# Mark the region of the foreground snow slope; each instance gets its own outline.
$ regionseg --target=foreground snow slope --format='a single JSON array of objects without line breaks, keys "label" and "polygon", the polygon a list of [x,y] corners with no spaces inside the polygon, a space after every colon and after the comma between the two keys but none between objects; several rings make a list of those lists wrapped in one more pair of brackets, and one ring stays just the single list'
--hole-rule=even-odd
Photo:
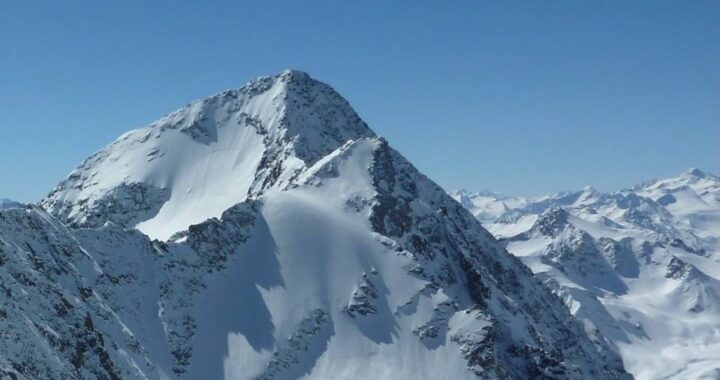
[{"label": "foreground snow slope", "polygon": [[[2,302],[7,313],[0,322],[14,334],[12,340],[0,340],[3,372],[25,378],[272,379],[315,378],[494,378],[629,379],[620,359],[599,335],[589,335],[556,297],[474,219],[465,209],[370,131],[335,92],[301,72],[287,71],[228,92],[232,107],[221,101],[226,94],[196,102],[145,129],[130,133],[86,161],[42,203],[50,212],[33,206],[0,211]],[[238,122],[224,110],[241,109],[257,122]],[[187,118],[199,104],[206,118]],[[188,152],[187,156],[171,151],[176,147]],[[32,353],[41,347],[44,357]]]},{"label": "foreground snow slope", "polygon": [[622,355],[628,370],[640,379],[675,378],[717,378],[720,374],[720,231],[720,178],[693,168],[675,178],[652,181],[612,194],[602,194],[588,187],[578,192],[537,198],[507,198],[493,195],[458,192],[453,195],[479,217],[487,216],[484,209],[499,209],[513,201],[516,207],[505,207],[502,213],[484,219],[484,223],[504,244],[562,297],[574,315],[584,321],[588,332],[600,331]]}]

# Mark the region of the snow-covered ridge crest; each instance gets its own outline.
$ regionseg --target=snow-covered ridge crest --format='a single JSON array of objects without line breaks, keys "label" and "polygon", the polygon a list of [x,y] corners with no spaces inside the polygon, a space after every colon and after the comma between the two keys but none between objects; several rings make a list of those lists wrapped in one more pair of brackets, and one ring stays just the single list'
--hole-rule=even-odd
[{"label": "snow-covered ridge crest", "polygon": [[41,203],[47,210],[74,226],[99,226],[110,220],[127,227],[135,227],[154,238],[165,239],[189,226],[219,215],[225,210],[250,196],[260,194],[269,188],[287,186],[304,170],[348,141],[375,135],[340,95],[329,86],[300,71],[286,70],[274,76],[259,78],[236,90],[227,90],[207,98],[195,101],[147,126],[125,134],[116,141],[87,159],[48,195]]}]

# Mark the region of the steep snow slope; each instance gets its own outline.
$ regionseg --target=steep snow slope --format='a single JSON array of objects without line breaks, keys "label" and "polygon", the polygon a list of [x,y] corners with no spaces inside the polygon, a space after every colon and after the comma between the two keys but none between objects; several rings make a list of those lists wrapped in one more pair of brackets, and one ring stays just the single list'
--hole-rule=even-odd
[{"label": "steep snow slope", "polygon": [[[290,71],[255,81],[236,91],[242,107],[265,98],[274,105],[254,113],[268,135],[257,134],[253,123],[185,124],[182,117],[133,132],[86,161],[43,202],[54,216],[73,225],[72,230],[39,209],[13,209],[0,212],[2,249],[21,250],[22,254],[6,255],[13,263],[11,277],[21,278],[24,267],[39,278],[22,284],[22,297],[0,293],[3,305],[23,313],[8,320],[27,347],[43,345],[52,362],[26,351],[4,351],[2,367],[6,372],[29,377],[182,378],[270,379],[313,378],[629,378],[620,360],[599,335],[588,335],[562,304],[521,262],[512,256],[459,204],[365,127],[343,99],[305,74]],[[59,258],[66,264],[68,280],[59,281],[52,267],[34,264]],[[222,115],[225,105],[215,97],[192,104],[205,104],[204,115]],[[212,156],[221,140],[236,160],[203,158],[202,151]],[[68,317],[43,302],[63,304],[61,296],[73,306]],[[188,151],[187,159],[169,150],[177,144]],[[46,323],[55,331],[47,336],[35,332]],[[299,101],[297,93],[312,94],[313,101]],[[84,337],[88,330],[97,334],[93,343]],[[190,174],[197,162],[207,169]],[[152,240],[132,226],[163,240]],[[252,180],[228,184],[239,176]],[[214,173],[206,178],[196,179],[200,172]],[[192,105],[172,115],[190,112]],[[153,147],[165,148],[150,156]],[[195,186],[187,193],[187,180]],[[0,264],[0,275],[9,267]],[[229,179],[216,173],[237,176]]]},{"label": "steep snow slope", "polygon": [[720,235],[720,178],[692,168],[676,178],[653,181],[612,194],[602,194],[588,187],[580,191],[541,198],[505,212],[494,221],[486,221],[485,225],[503,240],[508,250],[518,256],[562,296],[575,316],[584,319],[588,332],[599,331],[608,338],[622,355],[628,370],[640,379],[673,378],[714,378],[720,373],[720,253],[718,242]]},{"label": "steep snow slope", "polygon": [[218,217],[226,209],[273,186],[283,186],[300,172],[350,139],[374,136],[345,100],[327,85],[313,80],[305,73],[289,70],[272,77],[259,78],[236,90],[229,90],[192,103],[143,128],[128,133],[87,160],[53,191],[41,204],[52,213],[74,226],[99,226],[110,219],[124,226],[137,228],[151,237],[166,240],[174,233],[212,217]]}]

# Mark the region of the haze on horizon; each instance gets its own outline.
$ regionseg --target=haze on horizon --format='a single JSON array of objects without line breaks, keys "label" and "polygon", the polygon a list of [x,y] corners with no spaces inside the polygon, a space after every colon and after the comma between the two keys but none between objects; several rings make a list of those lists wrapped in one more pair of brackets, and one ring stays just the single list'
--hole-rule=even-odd
[{"label": "haze on horizon", "polygon": [[693,166],[716,174],[720,173],[720,26],[717,19],[720,3],[710,0],[691,2],[530,3],[385,3],[341,4],[330,2],[237,4],[228,0],[202,4],[133,1],[114,4],[37,2],[0,4],[0,49],[0,197],[36,202],[85,158],[129,130],[142,127],[190,101],[287,68],[300,69],[338,89],[376,133],[384,136],[425,173],[447,189],[491,190],[499,193],[533,195],[590,186],[609,192],[653,178],[672,177]]}]

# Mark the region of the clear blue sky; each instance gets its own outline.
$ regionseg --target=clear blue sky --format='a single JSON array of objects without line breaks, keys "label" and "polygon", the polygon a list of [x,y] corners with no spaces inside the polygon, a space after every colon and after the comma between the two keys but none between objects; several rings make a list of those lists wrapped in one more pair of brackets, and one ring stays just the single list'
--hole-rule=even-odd
[{"label": "clear blue sky", "polygon": [[38,200],[83,159],[128,130],[141,127],[189,101],[289,67],[303,70],[339,89],[374,130],[385,137],[423,171],[446,188],[488,189],[511,194],[536,194],[591,185],[602,190],[614,190],[649,178],[675,175],[691,166],[720,173],[720,1],[393,1],[86,1],[0,1],[0,196],[26,201]]}]

